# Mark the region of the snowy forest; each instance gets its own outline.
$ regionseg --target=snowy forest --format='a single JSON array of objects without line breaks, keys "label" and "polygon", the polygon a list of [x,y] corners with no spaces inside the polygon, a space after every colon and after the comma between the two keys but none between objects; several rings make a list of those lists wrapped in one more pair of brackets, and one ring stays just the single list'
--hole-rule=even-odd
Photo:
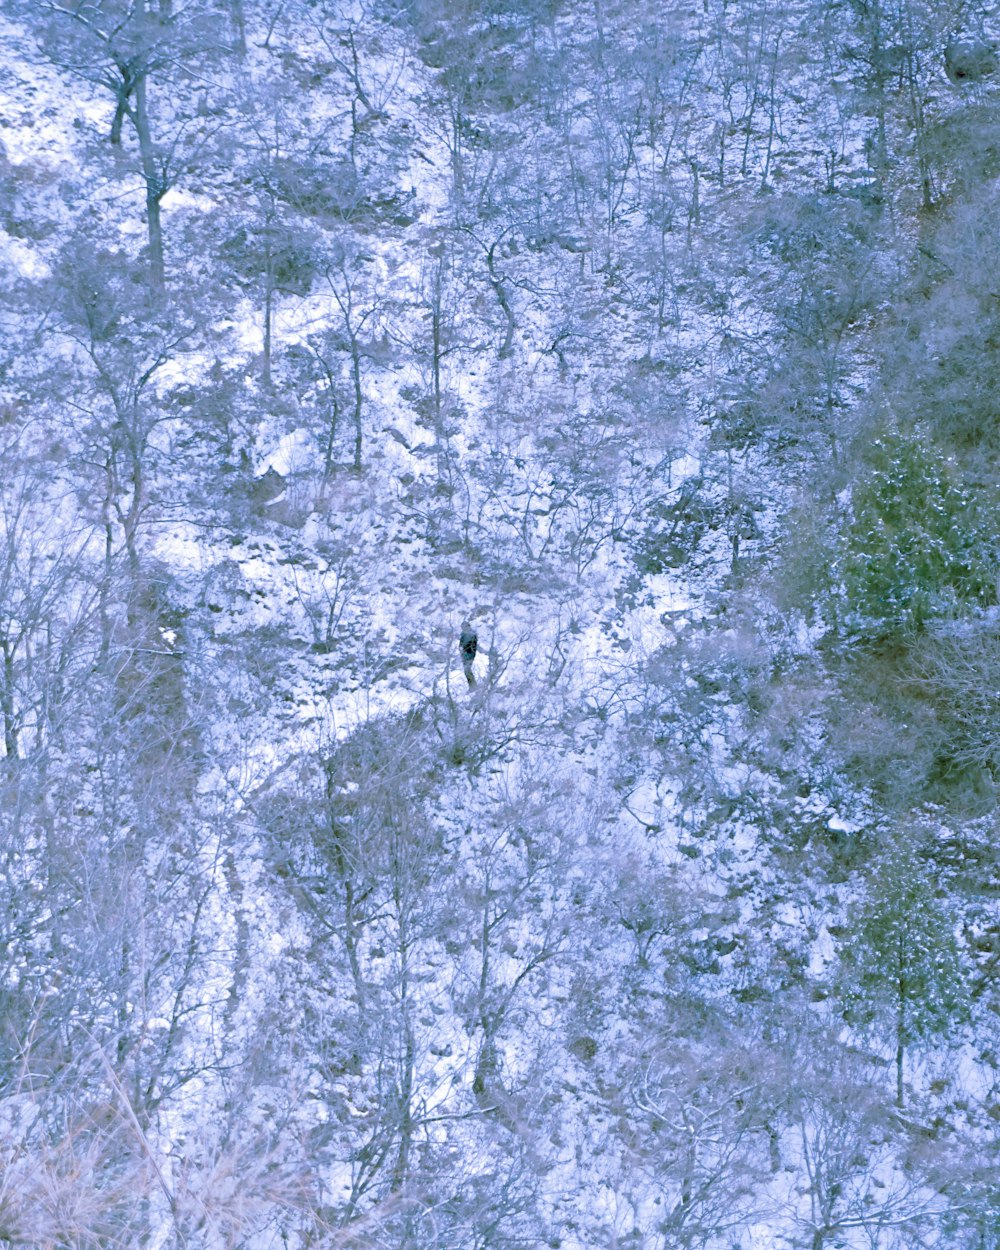
[{"label": "snowy forest", "polygon": [[994,0],[0,0],[0,1246],[26,1250],[999,1250],[1000,1223],[1000,7]]}]

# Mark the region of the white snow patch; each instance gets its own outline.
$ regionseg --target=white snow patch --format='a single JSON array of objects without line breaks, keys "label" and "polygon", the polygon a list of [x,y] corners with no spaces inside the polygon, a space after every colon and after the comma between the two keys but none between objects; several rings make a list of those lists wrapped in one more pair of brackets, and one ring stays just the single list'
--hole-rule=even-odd
[{"label": "white snow patch", "polygon": [[693,477],[699,476],[701,472],[701,463],[700,459],[690,454],[685,454],[671,462],[669,471],[671,484],[676,486]]},{"label": "white snow patch", "polygon": [[683,587],[678,585],[674,576],[667,574],[656,574],[648,577],[646,582],[654,599],[656,610],[661,616],[668,613],[672,616],[679,616],[695,610],[695,606],[690,596]]},{"label": "white snow patch", "polygon": [[201,572],[206,567],[206,548],[204,537],[196,527],[177,524],[169,531],[158,536],[155,545],[155,555],[177,569],[184,568]]},{"label": "white snow patch", "polygon": [[272,469],[283,476],[287,476],[298,470],[305,470],[316,461],[315,441],[306,429],[298,429],[282,437],[276,446],[258,463],[257,470],[258,476]]},{"label": "white snow patch", "polygon": [[0,267],[16,273],[25,278],[39,280],[50,276],[51,270],[48,264],[36,255],[28,245],[6,233],[0,233]]},{"label": "white snow patch", "polygon": [[214,211],[218,206],[208,196],[181,189],[175,186],[169,189],[161,201],[161,207],[168,212],[183,209],[190,209],[201,212],[207,212]]}]

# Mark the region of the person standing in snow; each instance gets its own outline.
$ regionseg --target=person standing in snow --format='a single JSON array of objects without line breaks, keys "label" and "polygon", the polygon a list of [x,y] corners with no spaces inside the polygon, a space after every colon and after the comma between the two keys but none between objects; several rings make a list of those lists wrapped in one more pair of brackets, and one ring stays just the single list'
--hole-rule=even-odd
[{"label": "person standing in snow", "polygon": [[470,688],[475,688],[476,680],[473,670],[473,663],[477,653],[478,641],[477,633],[469,621],[466,620],[462,622],[459,642],[464,672]]}]

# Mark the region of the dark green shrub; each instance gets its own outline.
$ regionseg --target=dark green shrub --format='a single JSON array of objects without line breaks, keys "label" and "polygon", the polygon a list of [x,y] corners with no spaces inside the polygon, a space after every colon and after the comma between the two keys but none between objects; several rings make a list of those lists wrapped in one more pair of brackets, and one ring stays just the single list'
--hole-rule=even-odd
[{"label": "dark green shrub", "polygon": [[842,533],[839,566],[848,628],[884,635],[908,629],[921,629],[930,618],[958,614],[972,607],[992,602],[996,598],[993,553],[984,507],[947,458],[916,434],[892,432],[873,443],[869,474],[853,492],[851,516]]}]

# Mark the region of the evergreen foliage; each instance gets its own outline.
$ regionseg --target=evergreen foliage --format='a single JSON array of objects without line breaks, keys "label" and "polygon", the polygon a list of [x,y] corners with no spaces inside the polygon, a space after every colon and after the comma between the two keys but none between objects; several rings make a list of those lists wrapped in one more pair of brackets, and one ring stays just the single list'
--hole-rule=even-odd
[{"label": "evergreen foliage", "polygon": [[953,1029],[967,1016],[968,998],[953,918],[944,907],[929,864],[917,852],[913,842],[904,835],[884,849],[869,869],[862,896],[847,919],[848,931],[842,946],[838,982],[840,1000],[847,1019],[883,1045],[889,1041],[895,1052],[898,1106],[904,1102],[904,1065],[906,1052],[917,1043],[929,1042]]},{"label": "evergreen foliage", "polygon": [[851,514],[843,533],[839,567],[844,591],[845,625],[865,633],[881,635],[921,629],[933,618],[955,616],[995,599],[995,569],[992,533],[979,495],[966,484],[954,463],[917,432],[890,431],[877,437],[866,457],[866,476],[852,491]]}]

